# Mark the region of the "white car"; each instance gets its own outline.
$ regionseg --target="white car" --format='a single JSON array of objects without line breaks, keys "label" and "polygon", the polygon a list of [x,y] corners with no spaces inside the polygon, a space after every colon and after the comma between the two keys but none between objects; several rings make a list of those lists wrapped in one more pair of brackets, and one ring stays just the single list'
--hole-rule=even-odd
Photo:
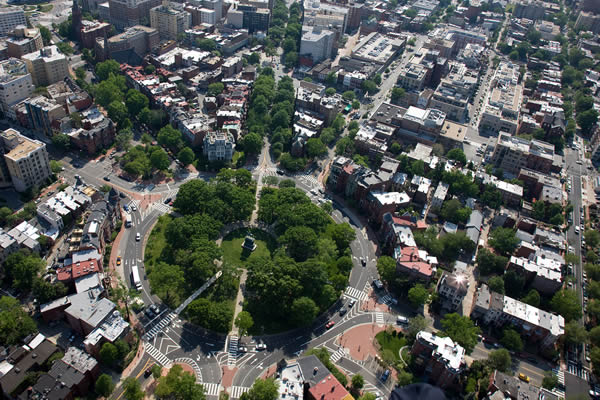
[{"label": "white car", "polygon": [[579,234],[580,230],[579,226],[575,226],[575,234]]},{"label": "white car", "polygon": [[256,345],[256,349],[257,351],[266,350],[267,348],[266,344],[262,343],[260,343]]},{"label": "white car", "polygon": [[141,236],[139,232],[137,233],[136,234],[136,241],[140,241],[141,240]]}]

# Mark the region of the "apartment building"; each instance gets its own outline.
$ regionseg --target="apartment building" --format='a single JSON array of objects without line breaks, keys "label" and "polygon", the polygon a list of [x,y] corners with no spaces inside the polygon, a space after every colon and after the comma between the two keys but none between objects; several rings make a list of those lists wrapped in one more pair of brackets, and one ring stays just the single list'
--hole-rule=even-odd
[{"label": "apartment building", "polygon": [[302,26],[302,32],[299,55],[310,58],[314,64],[316,64],[331,57],[333,53],[334,36],[334,32],[320,27],[312,27]]},{"label": "apartment building", "polygon": [[431,200],[431,204],[430,209],[433,210],[441,210],[444,201],[446,197],[449,190],[449,184],[440,181],[437,187]]},{"label": "apartment building", "polygon": [[562,287],[562,275],[559,265],[558,269],[538,264],[536,261],[521,257],[510,256],[511,257],[506,270],[514,270],[519,276],[523,276],[527,285],[541,293],[551,296]]},{"label": "apartment building", "polygon": [[462,301],[466,295],[468,290],[469,284],[467,276],[466,276],[459,272],[451,274],[445,272],[438,283],[437,292],[442,302],[442,307],[452,312],[456,311],[462,304]]},{"label": "apartment building", "polygon": [[52,122],[68,116],[63,105],[57,103],[43,96],[38,96],[27,100],[24,102],[27,112],[28,124],[31,129],[40,131],[46,134],[46,136],[51,137],[53,133]]},{"label": "apartment building", "polygon": [[472,73],[464,64],[457,63],[452,66],[450,74],[446,77],[442,79],[440,83],[430,99],[429,107],[437,109],[445,113],[447,118],[456,121],[464,121],[468,114],[468,103],[470,98],[473,94],[478,80],[476,73]]},{"label": "apartment building", "polygon": [[491,158],[491,162],[504,171],[516,177],[523,167],[546,174],[551,171],[554,159],[554,145],[538,140],[528,140],[512,136],[505,133],[499,133],[494,151]]},{"label": "apartment building", "polygon": [[410,62],[403,66],[397,82],[398,86],[403,88],[408,91],[414,91],[419,92],[424,89],[426,82],[428,71],[426,67],[420,64]]},{"label": "apartment building", "polygon": [[538,0],[525,0],[516,3],[514,7],[513,16],[517,18],[525,18],[531,20],[538,20],[543,19],[546,11],[543,2]]},{"label": "apartment building", "polygon": [[565,398],[553,391],[538,387],[530,383],[523,381],[517,377],[496,370],[489,376],[489,385],[487,389],[488,395],[484,398],[487,400],[501,399],[506,400],[532,400],[536,399],[543,400],[559,400]]},{"label": "apartment building", "polygon": [[51,45],[43,48],[39,52],[27,54],[22,57],[26,64],[28,70],[32,76],[33,82],[36,86],[46,86],[62,80],[69,76],[68,63],[67,57],[59,51],[55,45]]},{"label": "apartment building", "polygon": [[82,46],[89,49],[93,49],[97,38],[103,38],[109,35],[112,27],[109,23],[105,22],[83,20],[81,21],[82,25],[79,33]]},{"label": "apartment building", "polygon": [[36,52],[43,48],[43,41],[39,29],[35,28],[26,28],[23,26],[17,26],[11,33],[6,42],[7,48],[7,53],[9,57],[20,58],[25,54]]},{"label": "apartment building", "polygon": [[183,5],[178,3],[169,3],[168,1],[164,1],[162,5],[155,7],[150,10],[150,23],[151,27],[158,30],[161,39],[177,40],[178,35],[183,34],[185,30],[189,29],[192,23],[192,18],[191,14],[183,9]]},{"label": "apartment building", "polygon": [[3,157],[0,162],[2,165],[2,170],[7,171],[11,179],[12,184],[17,191],[23,192],[35,185],[41,185],[51,174],[48,155],[45,144],[36,140],[30,139],[22,135],[17,131],[13,129],[8,129],[0,133],[0,145]]},{"label": "apartment building", "polygon": [[8,7],[4,8],[0,8],[0,34],[5,34],[13,31],[16,27],[21,25],[26,27],[27,23],[25,16],[24,9],[21,7]]},{"label": "apartment building", "polygon": [[565,321],[562,316],[547,312],[538,308],[501,294],[490,291],[487,285],[482,284],[476,293],[471,314],[471,318],[476,319],[481,319],[483,323],[493,325],[499,328],[507,324],[511,324],[518,329],[523,337],[532,342],[538,344],[542,347],[547,347],[553,345],[564,333]]},{"label": "apartment building", "polygon": [[148,24],[150,21],[150,10],[162,4],[162,0],[109,0],[110,21],[117,29],[121,30],[132,26]]},{"label": "apartment building", "polygon": [[265,32],[270,22],[270,11],[266,8],[261,8],[253,5],[247,4],[239,4],[236,11],[242,13],[241,18],[242,25],[241,26],[242,29],[247,29],[249,34],[251,34],[260,31]]},{"label": "apartment building", "polygon": [[429,256],[425,250],[421,250],[417,247],[403,247],[398,255],[396,253],[396,271],[397,275],[405,277],[411,280],[423,281],[429,283],[435,275],[436,271],[436,267],[432,263],[438,263],[436,259]]},{"label": "apartment building", "polygon": [[497,133],[503,131],[511,134],[515,134],[518,127],[523,88],[518,82],[519,76],[519,65],[508,62],[501,62],[498,67],[493,78],[491,85],[492,90],[484,107],[478,129]]},{"label": "apartment building", "polygon": [[327,125],[331,124],[342,108],[343,100],[340,95],[327,96],[325,92],[326,90],[325,86],[316,83],[301,81],[296,93],[296,108],[311,111],[322,115],[325,123]]},{"label": "apartment building", "polygon": [[211,132],[204,137],[203,144],[203,154],[207,157],[209,161],[231,161],[235,147],[235,143],[233,135],[228,132],[219,131],[217,132]]},{"label": "apartment building", "polygon": [[411,353],[419,369],[423,370],[433,383],[443,389],[451,387],[457,384],[459,376],[463,371],[466,365],[464,358],[465,354],[465,349],[448,337],[441,337],[429,332],[421,331],[417,334],[411,350]]},{"label": "apartment building", "polygon": [[13,107],[29,97],[33,94],[34,87],[31,75],[27,70],[25,62],[14,58],[0,62],[0,106],[4,116],[14,120],[16,117]]},{"label": "apartment building", "polygon": [[575,24],[575,29],[587,30],[591,31],[595,33],[600,33],[600,15],[596,14],[593,12],[589,12],[581,11],[579,14]]},{"label": "apartment building", "polygon": [[102,39],[98,38],[95,43],[96,55],[99,60],[107,59],[116,53],[133,49],[134,52],[141,57],[148,53],[151,49],[159,45],[160,37],[158,30],[150,27],[140,25],[136,25],[126,29],[123,33],[110,37],[106,42]]}]

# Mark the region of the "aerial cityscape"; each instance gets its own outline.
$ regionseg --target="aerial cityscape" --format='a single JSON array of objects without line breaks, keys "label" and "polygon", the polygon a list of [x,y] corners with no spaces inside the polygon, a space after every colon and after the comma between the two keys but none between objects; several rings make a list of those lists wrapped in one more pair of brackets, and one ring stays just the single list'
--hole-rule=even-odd
[{"label": "aerial cityscape", "polygon": [[571,400],[600,398],[600,0],[0,0],[0,399],[29,400],[97,399],[124,400],[391,400],[414,399]]}]

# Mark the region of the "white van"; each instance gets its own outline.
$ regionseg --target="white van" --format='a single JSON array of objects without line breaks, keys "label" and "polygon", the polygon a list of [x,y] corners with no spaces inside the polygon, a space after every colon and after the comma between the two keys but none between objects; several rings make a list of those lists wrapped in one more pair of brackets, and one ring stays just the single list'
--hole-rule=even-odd
[{"label": "white van", "polygon": [[398,316],[397,319],[397,324],[400,325],[405,325],[409,323],[409,319],[403,316]]}]

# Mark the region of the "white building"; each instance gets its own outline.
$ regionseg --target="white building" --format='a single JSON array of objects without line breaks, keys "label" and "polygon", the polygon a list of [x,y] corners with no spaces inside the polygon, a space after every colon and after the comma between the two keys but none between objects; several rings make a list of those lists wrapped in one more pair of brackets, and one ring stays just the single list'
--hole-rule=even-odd
[{"label": "white building", "polygon": [[50,175],[50,169],[48,155],[45,144],[39,141],[25,137],[13,129],[8,129],[0,133],[0,154],[4,154],[0,162],[0,186],[7,186],[8,176],[17,191],[22,192],[35,185],[39,185],[45,181]]},{"label": "white building", "polygon": [[461,305],[463,300],[467,293],[469,285],[467,277],[463,274],[459,272],[451,274],[445,273],[439,281],[437,291],[442,300],[442,306],[450,311],[456,311]]},{"label": "white building", "polygon": [[69,74],[67,57],[58,50],[57,46],[51,45],[44,48],[38,52],[27,54],[21,57],[26,62],[27,68],[33,79],[33,83],[37,86],[46,86],[64,80]]},{"label": "white building", "polygon": [[29,97],[33,94],[34,87],[31,75],[27,70],[25,62],[14,58],[0,62],[0,106],[5,116],[11,119],[15,119],[15,113],[12,107]]},{"label": "white building", "polygon": [[59,230],[63,228],[64,224],[64,220],[67,216],[72,215],[80,210],[81,208],[91,204],[91,198],[77,188],[69,186],[64,190],[59,192],[55,195],[37,206],[37,213],[38,217],[48,223],[54,229]]},{"label": "white building", "polygon": [[9,32],[13,30],[16,26],[21,25],[25,25],[27,24],[25,16],[24,9],[20,7],[8,7],[6,8],[0,8],[0,33],[4,34]]},{"label": "white building", "polygon": [[158,30],[160,35],[161,39],[177,40],[178,35],[183,34],[192,24],[192,17],[190,13],[184,10],[182,5],[177,3],[170,3],[166,1],[162,5],[155,7],[150,10],[150,21],[151,27]]},{"label": "white building", "polygon": [[308,27],[304,26],[302,30],[302,34],[299,54],[302,56],[307,56],[311,58],[315,64],[331,57],[333,49],[334,37],[334,32],[314,26],[312,27]]},{"label": "white building", "polygon": [[522,100],[522,95],[523,89],[522,85],[518,83],[520,73],[518,65],[507,62],[501,62],[496,71],[491,84],[492,89],[484,106],[481,119],[479,125],[479,129],[494,132],[504,131],[515,135],[519,122],[520,107]]},{"label": "white building", "polygon": [[209,161],[231,161],[235,147],[235,143],[232,133],[220,131],[218,132],[213,132],[206,135],[203,142],[203,154],[207,157]]},{"label": "white building", "polygon": [[446,183],[440,181],[438,185],[431,201],[431,209],[439,209],[441,210],[443,203],[447,195],[449,189],[449,185]]}]

